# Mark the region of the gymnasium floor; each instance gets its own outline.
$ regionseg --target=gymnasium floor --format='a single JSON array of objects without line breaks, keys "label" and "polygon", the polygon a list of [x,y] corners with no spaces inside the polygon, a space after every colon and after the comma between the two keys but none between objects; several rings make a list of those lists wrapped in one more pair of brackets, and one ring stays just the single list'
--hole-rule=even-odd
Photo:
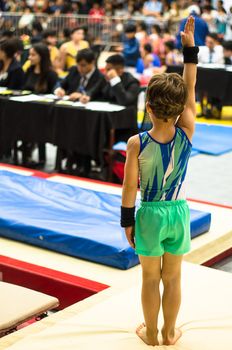
[{"label": "gymnasium floor", "polygon": [[[134,328],[142,319],[141,309],[139,299],[141,278],[139,265],[127,271],[121,271],[105,266],[101,266],[62,255],[42,249],[30,246],[25,251],[25,244],[1,239],[2,254],[33,263],[43,264],[45,261],[47,267],[81,276],[108,284],[110,288],[91,297],[31,326],[5,337],[0,340],[0,349],[19,350],[46,350],[50,349],[65,350],[74,349],[89,350],[94,348],[98,350],[131,350],[148,349],[148,347],[138,340],[134,333]],[[197,350],[231,350],[232,336],[232,325],[231,302],[232,282],[230,274],[185,262],[183,266],[183,303],[177,324],[182,326],[183,336],[176,346],[161,346],[156,349]],[[226,226],[227,233],[232,229],[232,217],[230,213],[231,209],[215,206],[215,204],[232,207],[232,188],[231,184],[232,164],[232,152],[216,157],[201,154],[191,158],[188,173],[188,198],[212,203],[214,205],[191,202],[192,206],[196,206],[201,210],[210,210],[213,214],[212,230],[211,232],[193,240],[193,252],[197,249],[201,239],[206,243],[218,228]],[[216,269],[232,272],[232,266],[231,257],[215,265]],[[47,171],[52,171],[55,151],[54,146],[48,145],[48,158]],[[209,247],[217,244],[209,241]],[[232,124],[228,119],[225,124]]]}]

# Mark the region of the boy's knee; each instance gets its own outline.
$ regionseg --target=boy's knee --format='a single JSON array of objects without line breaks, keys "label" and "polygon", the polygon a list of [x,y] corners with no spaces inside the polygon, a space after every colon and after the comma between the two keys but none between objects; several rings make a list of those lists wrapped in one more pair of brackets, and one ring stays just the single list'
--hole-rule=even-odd
[{"label": "boy's knee", "polygon": [[161,274],[160,272],[154,273],[156,274],[148,272],[143,272],[143,282],[155,284],[159,284],[161,279]]},{"label": "boy's knee", "polygon": [[169,274],[171,273],[168,273],[162,272],[161,277],[162,281],[164,285],[175,285],[180,283],[181,275],[181,273],[179,272]]}]

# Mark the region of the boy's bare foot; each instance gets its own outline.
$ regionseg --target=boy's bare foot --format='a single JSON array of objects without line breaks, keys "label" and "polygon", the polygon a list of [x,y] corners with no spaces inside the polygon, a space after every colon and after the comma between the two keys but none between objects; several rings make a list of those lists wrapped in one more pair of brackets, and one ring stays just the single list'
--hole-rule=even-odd
[{"label": "boy's bare foot", "polygon": [[163,345],[175,345],[175,344],[179,339],[182,335],[182,333],[180,329],[175,329],[174,334],[173,336],[167,336],[166,332],[164,331],[166,330],[162,330],[163,341]]},{"label": "boy's bare foot", "polygon": [[159,345],[159,343],[156,335],[150,336],[148,336],[146,331],[146,327],[145,323],[142,323],[141,325],[137,327],[136,332],[136,333],[143,341],[145,343],[148,345],[153,345],[151,346]]}]

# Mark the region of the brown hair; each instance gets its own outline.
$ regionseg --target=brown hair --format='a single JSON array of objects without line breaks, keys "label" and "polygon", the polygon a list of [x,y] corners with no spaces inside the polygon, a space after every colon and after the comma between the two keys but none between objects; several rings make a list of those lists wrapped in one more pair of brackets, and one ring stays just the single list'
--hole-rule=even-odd
[{"label": "brown hair", "polygon": [[184,108],[187,98],[187,88],[185,83],[180,75],[176,73],[164,73],[162,74],[155,74],[151,79],[148,86],[146,96],[146,101],[149,105],[156,118],[161,119],[167,122],[167,119],[175,118],[183,112]]}]

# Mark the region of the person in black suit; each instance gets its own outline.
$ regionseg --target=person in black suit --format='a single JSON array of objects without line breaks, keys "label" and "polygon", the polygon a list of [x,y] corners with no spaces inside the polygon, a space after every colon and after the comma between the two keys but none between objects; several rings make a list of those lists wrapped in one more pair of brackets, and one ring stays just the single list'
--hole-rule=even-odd
[{"label": "person in black suit", "polygon": [[[95,59],[93,51],[89,49],[83,49],[78,52],[76,59],[77,64],[70,69],[69,73],[65,79],[59,83],[59,87],[55,89],[54,93],[61,98],[65,95],[69,95],[69,99],[73,101],[77,101],[78,100],[83,103],[87,103],[91,100],[102,100],[102,90],[106,83],[104,76],[101,73],[96,67],[95,63]],[[59,150],[63,156],[67,155],[67,157],[66,169],[68,173],[74,173],[79,176],[88,176],[91,168],[91,158],[88,156],[79,154],[75,152],[68,154],[68,156],[64,150]]]},{"label": "person in black suit", "polygon": [[9,39],[9,40],[1,42],[0,45],[0,85],[1,87],[5,87],[9,89],[21,89],[23,85],[24,81],[24,73],[20,64],[16,59],[15,57],[17,50],[16,42],[12,39]]},{"label": "person in black suit", "polygon": [[228,41],[224,41],[222,45],[223,46],[224,62],[227,65],[232,65],[232,40]]},{"label": "person in black suit", "polygon": [[69,95],[69,99],[73,101],[78,100],[83,103],[87,103],[91,100],[98,100],[102,98],[102,89],[106,83],[104,77],[101,73],[96,67],[95,63],[95,59],[93,51],[89,49],[83,49],[78,52],[76,59],[77,64],[70,69],[69,73],[65,79],[60,82],[60,87],[56,88],[54,92],[57,96],[61,98],[65,95]]},{"label": "person in black suit", "polygon": [[[24,73],[19,62],[15,58],[18,48],[14,39],[9,39],[0,42],[0,87],[4,87],[8,89],[18,90],[22,88],[24,81]],[[11,162],[11,144],[8,149],[4,151],[4,155],[0,150],[0,156],[3,162]]]},{"label": "person in black suit", "polygon": [[125,60],[120,54],[116,54],[109,57],[106,61],[106,65],[105,69],[106,71],[105,76],[108,82],[104,88],[103,91],[104,100],[117,104],[125,106],[135,106],[137,109],[137,101],[140,89],[139,81],[133,77],[130,73],[124,71]]}]

